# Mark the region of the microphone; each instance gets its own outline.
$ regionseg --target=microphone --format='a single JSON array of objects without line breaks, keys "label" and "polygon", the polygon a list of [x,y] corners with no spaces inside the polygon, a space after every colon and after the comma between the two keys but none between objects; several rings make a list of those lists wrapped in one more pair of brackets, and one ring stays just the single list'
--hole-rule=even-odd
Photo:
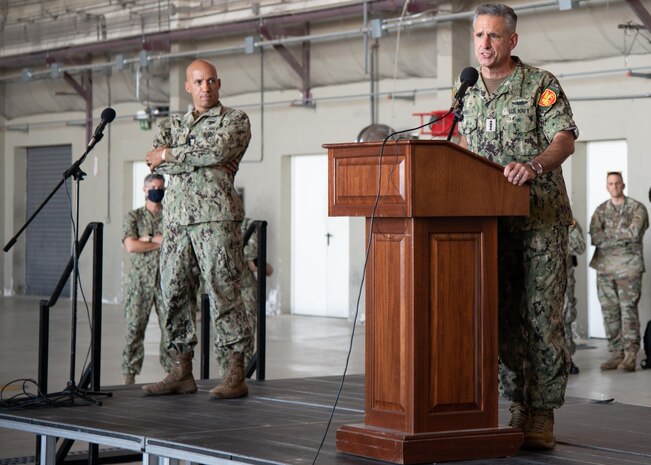
[{"label": "microphone", "polygon": [[455,102],[454,107],[463,99],[468,88],[476,84],[479,77],[479,74],[476,68],[472,67],[467,67],[461,72],[460,77],[461,84],[454,96]]},{"label": "microphone", "polygon": [[114,109],[108,107],[103,110],[100,118],[101,118],[100,122],[96,128],[93,137],[89,143],[89,146],[92,146],[101,140],[103,136],[103,131],[107,124],[111,123],[115,119],[116,113]]}]

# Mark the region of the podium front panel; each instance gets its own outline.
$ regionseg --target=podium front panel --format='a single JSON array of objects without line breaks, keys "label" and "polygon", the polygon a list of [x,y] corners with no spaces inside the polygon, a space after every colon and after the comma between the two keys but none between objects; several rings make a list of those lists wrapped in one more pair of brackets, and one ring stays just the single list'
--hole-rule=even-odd
[{"label": "podium front panel", "polygon": [[366,399],[366,424],[411,433],[493,427],[497,426],[496,365],[497,356],[496,325],[497,270],[496,257],[496,221],[484,218],[451,219],[379,218],[374,220],[374,231],[367,272]]},{"label": "podium front panel", "polygon": [[379,157],[380,147],[359,145],[337,153],[337,157],[329,156],[329,216],[371,216],[378,196],[378,186],[380,190],[380,197],[374,216],[411,216],[411,199],[408,165],[406,156],[407,146],[392,146],[386,149],[382,157]]}]

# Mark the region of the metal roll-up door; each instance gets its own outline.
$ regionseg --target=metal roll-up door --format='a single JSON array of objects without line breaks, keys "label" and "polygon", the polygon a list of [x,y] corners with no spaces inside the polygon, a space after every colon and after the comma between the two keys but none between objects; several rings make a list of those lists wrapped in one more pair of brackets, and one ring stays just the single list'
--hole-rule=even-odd
[{"label": "metal roll-up door", "polygon": [[[29,295],[49,296],[54,289],[71,255],[72,231],[70,205],[64,184],[41,211],[26,230],[26,262],[25,293]],[[27,178],[26,182],[27,218],[37,209],[62,178],[63,174],[72,164],[71,145],[27,148]],[[70,297],[70,279],[61,296]],[[70,177],[66,182],[69,197],[73,198]]]}]

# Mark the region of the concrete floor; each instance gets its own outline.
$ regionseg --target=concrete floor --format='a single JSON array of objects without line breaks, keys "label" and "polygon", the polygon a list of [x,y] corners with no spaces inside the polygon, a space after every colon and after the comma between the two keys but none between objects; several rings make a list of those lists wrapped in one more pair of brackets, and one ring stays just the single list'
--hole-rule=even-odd
[{"label": "concrete floor", "polygon": [[[351,323],[341,319],[280,315],[267,318],[267,379],[338,375],[342,374],[350,341]],[[638,405],[651,406],[651,370],[638,370],[632,374],[619,371],[601,372],[598,365],[608,357],[605,341],[592,339],[579,342],[579,349],[573,359],[582,372],[570,377],[566,396],[601,400],[614,398],[616,402]],[[38,299],[26,297],[0,297],[0,389],[17,378],[37,378],[38,334]],[[49,392],[63,389],[70,376],[70,339],[71,306],[69,301],[62,301],[51,310]],[[102,386],[121,384],[123,379],[120,366],[125,324],[122,306],[103,305],[102,368]],[[160,334],[154,315],[147,329],[144,368],[136,383],[154,382],[162,378],[163,372],[158,363],[158,346]],[[34,440],[31,434],[2,430],[0,437],[0,459],[30,456],[34,454]],[[78,381],[88,352],[90,334],[86,308],[81,303],[78,307],[77,355],[75,380]],[[364,327],[358,324],[348,373],[356,374],[364,372]],[[20,388],[16,383],[4,388],[3,399],[15,395]],[[217,377],[216,362],[212,360],[211,377]],[[195,356],[195,373],[198,373],[198,356]],[[77,444],[74,449],[83,449],[84,444]],[[640,354],[638,361],[644,357]]]}]

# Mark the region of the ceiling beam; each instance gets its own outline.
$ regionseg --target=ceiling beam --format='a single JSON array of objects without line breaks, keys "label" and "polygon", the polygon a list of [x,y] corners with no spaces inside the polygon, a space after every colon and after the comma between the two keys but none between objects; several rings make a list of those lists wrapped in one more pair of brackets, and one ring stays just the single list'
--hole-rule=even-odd
[{"label": "ceiling beam", "polygon": [[625,0],[629,6],[636,14],[648,31],[651,32],[651,14],[642,3],[640,0]]},{"label": "ceiling beam", "polygon": [[[310,79],[310,41],[302,41],[302,56],[300,61],[294,57],[287,47],[281,44],[273,44],[273,47],[290,66],[301,80],[302,105],[308,105],[312,104],[311,86]],[[263,26],[260,29],[260,35],[270,41],[275,39],[267,27]],[[309,24],[306,23],[303,30],[299,32],[299,35],[305,35],[309,34]]]},{"label": "ceiling beam", "polygon": [[[240,34],[249,35],[257,32],[261,23],[271,28],[278,27],[285,27],[307,23],[361,16],[363,11],[363,1],[350,5],[333,7],[300,13],[256,18],[239,22],[209,25],[195,28],[173,30],[80,45],[44,51],[0,57],[0,69],[18,69],[26,67],[40,66],[54,62],[64,63],[81,54],[112,54],[137,50],[158,50],[169,52],[171,43],[177,42],[194,41],[207,38],[225,37]],[[370,0],[369,7],[371,12],[379,14],[400,10],[406,0]],[[419,12],[433,9],[432,0],[412,0],[409,5],[410,12]]]},{"label": "ceiling beam", "polygon": [[66,72],[63,73],[63,78],[77,93],[85,102],[86,124],[86,143],[90,142],[92,134],[92,125],[93,121],[92,112],[93,108],[92,107],[93,94],[92,73],[91,71],[85,71],[81,76],[81,83],[77,82],[71,75]]}]

